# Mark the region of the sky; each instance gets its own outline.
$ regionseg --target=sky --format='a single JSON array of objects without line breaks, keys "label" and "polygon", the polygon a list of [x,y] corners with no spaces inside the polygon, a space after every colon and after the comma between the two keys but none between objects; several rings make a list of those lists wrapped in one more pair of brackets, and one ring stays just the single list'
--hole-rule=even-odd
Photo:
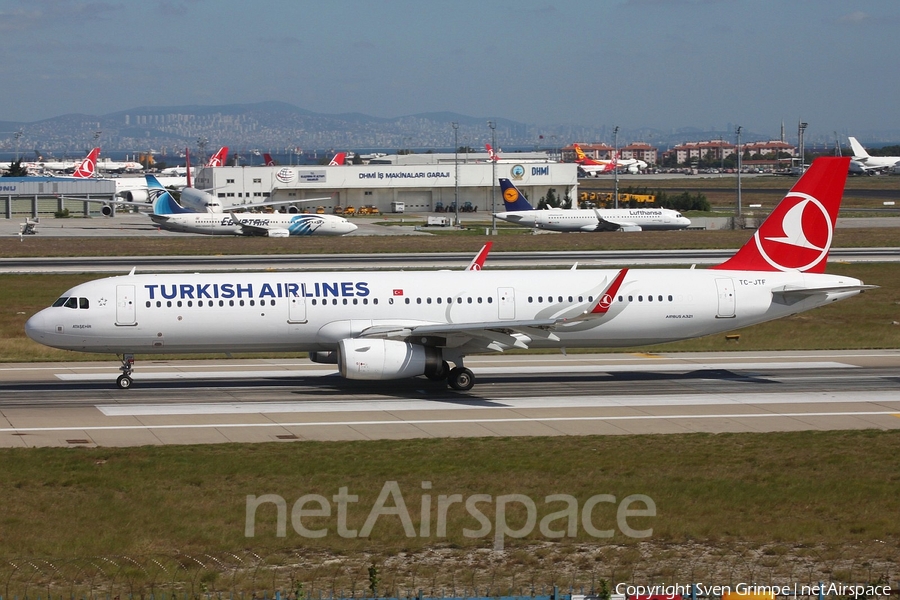
[{"label": "sky", "polygon": [[331,114],[353,112],[387,118],[427,112],[449,111],[473,117],[506,118],[534,125],[571,124],[593,126],[723,129],[735,125],[776,136],[783,122],[794,133],[800,120],[810,123],[806,134],[900,129],[900,77],[896,67],[900,45],[900,3],[895,0],[569,0],[402,0],[357,2],[344,0],[0,0],[0,82],[0,121],[33,121],[70,113],[98,115],[144,106],[202,105],[285,101],[307,110]]}]

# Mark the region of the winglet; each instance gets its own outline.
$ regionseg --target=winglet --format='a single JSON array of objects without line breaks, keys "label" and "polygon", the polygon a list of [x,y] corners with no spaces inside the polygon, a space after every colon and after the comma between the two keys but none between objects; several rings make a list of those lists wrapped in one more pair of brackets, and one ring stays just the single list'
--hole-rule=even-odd
[{"label": "winglet", "polygon": [[607,314],[629,270],[625,268],[620,270],[616,277],[613,280],[591,305],[589,309],[585,311],[580,315],[573,318],[565,319],[563,321],[580,321],[603,316]]},{"label": "winglet", "polygon": [[488,255],[492,247],[493,242],[488,240],[466,268],[467,271],[481,271]]},{"label": "winglet", "polygon": [[750,240],[728,260],[712,269],[752,271],[797,271],[815,273],[824,273],[851,159],[847,157],[823,157],[816,160],[761,225]]}]

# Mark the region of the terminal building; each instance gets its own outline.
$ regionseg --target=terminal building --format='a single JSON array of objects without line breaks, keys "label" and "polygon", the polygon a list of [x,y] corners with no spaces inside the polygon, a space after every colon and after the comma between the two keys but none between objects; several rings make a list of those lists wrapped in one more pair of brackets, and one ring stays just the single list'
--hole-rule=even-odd
[{"label": "terminal building", "polygon": [[577,198],[577,164],[552,162],[544,152],[509,154],[492,163],[485,154],[412,154],[380,157],[365,165],[315,166],[218,167],[200,169],[193,184],[200,189],[212,189],[226,207],[267,200],[297,200],[299,207],[313,212],[318,208],[330,213],[337,209],[375,207],[381,212],[428,212],[453,211],[458,187],[459,211],[487,212],[504,210],[497,178],[508,178],[536,205],[552,188],[558,198]]}]

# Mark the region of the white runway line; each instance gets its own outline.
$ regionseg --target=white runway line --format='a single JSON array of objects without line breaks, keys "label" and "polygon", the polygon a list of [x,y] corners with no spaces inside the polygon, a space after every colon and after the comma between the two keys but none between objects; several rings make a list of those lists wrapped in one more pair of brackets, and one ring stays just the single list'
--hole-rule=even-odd
[{"label": "white runway line", "polygon": [[319,401],[227,403],[136,404],[95,405],[103,414],[111,417],[134,416],[251,414],[296,413],[342,413],[383,411],[391,413],[438,410],[450,411],[459,410],[510,409],[519,410],[573,408],[619,408],[673,406],[744,406],[749,405],[887,402],[900,400],[895,392],[875,391],[871,392],[856,392],[851,400],[843,393],[825,392],[811,393],[807,392],[760,394],[711,394],[590,396],[493,398],[488,397],[430,400]]},{"label": "white runway line", "polygon": [[[649,360],[644,363],[609,365],[576,365],[485,367],[477,367],[477,375],[505,375],[570,373],[581,374],[585,373],[642,372],[689,372],[707,370],[742,370],[833,369],[850,369],[859,367],[850,364],[830,361],[808,362],[768,362],[716,363],[712,362],[684,363],[656,363]],[[140,368],[132,374],[135,381],[150,380],[235,379],[317,377],[337,374],[337,369],[257,370],[223,371],[158,371],[150,373],[141,371]],[[54,376],[63,381],[101,381],[110,378],[113,373],[58,373]]]},{"label": "white runway line", "polygon": [[106,431],[200,429],[262,428],[271,427],[283,428],[296,427],[404,425],[479,424],[542,422],[630,421],[700,419],[721,419],[772,418],[795,417],[799,418],[822,417],[854,417],[891,415],[900,417],[900,411],[889,411],[772,413],[718,414],[702,415],[644,415],[622,416],[522,418],[436,419],[370,421],[299,422],[285,423],[274,422],[266,423],[188,424],[154,425],[93,426],[1,428],[0,433],[25,433],[81,431]]}]

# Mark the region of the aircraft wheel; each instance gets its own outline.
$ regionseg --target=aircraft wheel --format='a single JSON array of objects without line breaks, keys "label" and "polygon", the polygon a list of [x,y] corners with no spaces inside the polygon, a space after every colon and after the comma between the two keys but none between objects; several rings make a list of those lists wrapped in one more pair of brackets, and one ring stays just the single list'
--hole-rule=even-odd
[{"label": "aircraft wheel", "polygon": [[474,375],[472,371],[464,367],[456,367],[451,370],[448,376],[448,383],[451,388],[460,391],[468,391],[474,386]]},{"label": "aircraft wheel", "polygon": [[123,374],[118,377],[116,382],[118,387],[121,389],[129,389],[133,382],[132,378],[127,375]]}]

